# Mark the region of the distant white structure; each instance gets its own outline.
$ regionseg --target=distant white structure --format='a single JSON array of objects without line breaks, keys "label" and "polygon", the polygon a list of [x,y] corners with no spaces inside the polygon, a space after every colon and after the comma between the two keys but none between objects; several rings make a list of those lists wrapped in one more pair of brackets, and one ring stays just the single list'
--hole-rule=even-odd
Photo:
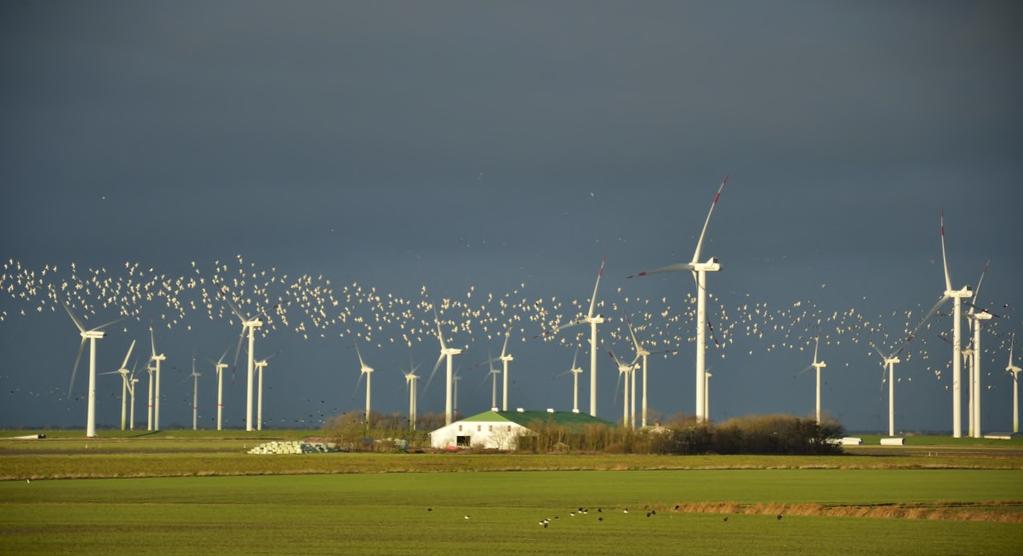
[{"label": "distant white structure", "polygon": [[431,446],[436,449],[465,448],[477,448],[503,450],[516,449],[519,436],[534,434],[528,427],[534,423],[539,422],[550,423],[571,428],[592,424],[610,424],[605,421],[585,414],[551,410],[543,411],[526,411],[520,408],[515,411],[487,411],[452,423],[431,432]]}]

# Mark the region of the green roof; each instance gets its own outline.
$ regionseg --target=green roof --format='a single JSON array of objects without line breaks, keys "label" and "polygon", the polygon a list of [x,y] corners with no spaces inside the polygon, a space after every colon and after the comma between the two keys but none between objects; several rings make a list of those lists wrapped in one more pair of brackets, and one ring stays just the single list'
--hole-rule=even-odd
[{"label": "green roof", "polygon": [[549,412],[545,411],[488,411],[463,419],[467,422],[478,422],[509,421],[528,428],[530,423],[539,421],[544,422],[552,422],[560,426],[577,427],[590,424],[610,425],[611,423],[584,413],[576,413],[564,411]]}]

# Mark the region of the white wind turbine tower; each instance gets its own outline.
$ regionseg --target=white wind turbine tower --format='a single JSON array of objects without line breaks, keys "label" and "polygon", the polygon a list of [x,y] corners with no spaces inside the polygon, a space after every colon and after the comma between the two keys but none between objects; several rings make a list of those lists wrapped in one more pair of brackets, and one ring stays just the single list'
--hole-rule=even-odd
[{"label": "white wind turbine tower", "polygon": [[153,417],[150,430],[159,431],[160,413],[160,390],[161,376],[160,369],[162,361],[166,360],[166,356],[162,353],[158,354],[155,345],[155,335],[152,326],[150,326],[151,346],[152,351],[150,359],[154,364],[150,375],[151,379],[151,385],[155,391],[151,393],[151,399],[150,403],[153,415]]},{"label": "white wind turbine tower", "polygon": [[192,372],[190,376],[193,380],[193,397],[192,412],[193,421],[192,425],[193,430],[197,430],[197,419],[198,397],[198,378],[202,375],[196,371],[195,358],[193,355],[192,366]]},{"label": "white wind turbine tower", "polygon": [[[623,415],[622,426],[632,428],[632,423],[630,423],[630,405],[632,405],[630,401],[630,378],[634,371],[636,362],[626,363],[620,359],[610,350],[609,354],[616,364],[619,372],[619,381],[622,382],[623,390]],[[632,391],[634,393],[634,387]]]},{"label": "white wind turbine tower", "polygon": [[961,399],[961,323],[962,317],[961,312],[962,300],[972,297],[972,293],[968,285],[958,290],[953,290],[947,258],[945,242],[943,211],[940,215],[940,235],[943,261],[945,284],[946,289],[942,297],[939,301],[939,305],[949,298],[953,299],[953,352],[952,356],[953,376],[953,437],[962,438]]},{"label": "white wind turbine tower", "polygon": [[228,303],[232,311],[238,318],[242,325],[242,331],[239,337],[238,344],[236,349],[235,364],[237,364],[237,359],[243,338],[248,334],[248,346],[246,382],[246,431],[253,431],[253,377],[255,361],[254,356],[255,330],[262,327],[264,323],[258,318],[262,313],[258,314],[252,318],[246,318],[235,305],[228,300]]},{"label": "white wind turbine tower", "polygon": [[1014,342],[1015,332],[1011,337],[1009,358],[1006,371],[1011,374],[1013,383],[1012,402],[1013,428],[1013,434],[1019,433],[1019,415],[1018,392],[1018,375],[1023,369],[1014,364],[1013,355]]},{"label": "white wind turbine tower", "polygon": [[258,378],[257,403],[257,416],[256,423],[257,431],[262,431],[263,413],[263,380],[264,370],[268,365],[268,361],[274,357],[272,354],[271,356],[254,362]]},{"label": "white wind turbine tower", "polygon": [[129,427],[133,432],[135,423],[135,390],[136,386],[140,381],[137,377],[136,379],[133,368],[129,383],[130,405],[130,416]]},{"label": "white wind turbine tower", "polygon": [[458,386],[462,378],[456,369],[453,379],[453,409],[456,416],[459,412],[458,398]]},{"label": "white wind turbine tower", "polygon": [[818,360],[820,333],[816,336],[813,362],[800,373],[805,372],[811,369],[815,369],[816,379],[815,414],[816,424],[821,425],[821,369],[828,367],[824,360]]},{"label": "white wind turbine tower", "polygon": [[499,407],[497,403],[497,383],[498,375],[502,373],[492,365],[495,360],[488,351],[488,358],[487,362],[489,366],[489,370],[488,374],[492,383],[492,398],[491,411],[499,411]]},{"label": "white wind turbine tower", "polygon": [[365,415],[365,424],[367,428],[370,426],[371,412],[371,389],[373,368],[369,367],[362,358],[357,341],[354,342],[360,367],[360,374],[359,379],[360,381],[364,375],[366,379]]},{"label": "white wind turbine tower", "polygon": [[605,318],[599,314],[595,314],[595,306],[599,284],[605,268],[606,261],[602,257],[587,315],[557,328],[555,333],[570,327],[583,324],[589,324],[591,328],[590,343],[590,415],[596,417],[597,413],[597,381],[598,325],[605,322]]},{"label": "white wind turbine tower", "polygon": [[705,396],[704,403],[705,412],[706,416],[706,420],[709,421],[710,413],[709,407],[710,395],[709,389],[710,387],[710,380],[713,376],[709,369],[707,369],[704,374],[705,378],[704,393]]},{"label": "white wind turbine tower", "polygon": [[147,373],[148,400],[147,409],[147,431],[153,431],[153,410],[154,380],[155,368],[147,363],[146,369]]},{"label": "white wind turbine tower", "polygon": [[566,371],[573,375],[573,407],[572,412],[577,414],[579,413],[578,402],[578,386],[579,376],[583,371],[583,369],[577,365],[578,348],[577,347],[573,359],[572,365],[568,371]]},{"label": "white wind turbine tower", "polygon": [[428,380],[427,388],[431,382],[442,361],[446,359],[445,423],[446,426],[452,422],[453,410],[452,404],[453,384],[453,357],[462,354],[464,350],[457,348],[450,348],[446,345],[439,320],[435,309],[435,322],[437,329],[437,337],[440,344],[440,354]]},{"label": "white wind turbine tower", "polygon": [[222,431],[223,389],[223,372],[228,366],[223,360],[227,353],[226,349],[220,359],[215,364],[215,371],[217,379],[217,430]]},{"label": "white wind turbine tower", "polygon": [[413,365],[410,357],[410,367],[408,373],[403,373],[409,393],[409,423],[410,431],[416,431],[417,409],[417,382],[419,378],[415,373],[419,366]]},{"label": "white wind turbine tower", "polygon": [[120,376],[122,384],[121,401],[121,420],[120,431],[126,431],[127,406],[127,402],[130,378],[129,377],[130,372],[126,366],[136,342],[133,340],[130,345],[122,364],[117,370],[101,374],[106,375],[117,374]]},{"label": "white wind turbine tower", "polygon": [[511,329],[505,331],[505,338],[499,358],[503,365],[503,376],[502,411],[508,411],[509,383],[509,363],[514,360],[513,356],[507,350],[508,342],[510,337]]},{"label": "white wind turbine tower", "polygon": [[983,321],[990,320],[991,314],[983,310],[977,311],[976,305],[982,283],[990,262],[986,261],[977,285],[973,292],[967,317],[972,334],[972,338],[966,349],[962,351],[969,370],[969,436],[980,439],[981,435],[980,417],[981,413],[981,365],[982,353],[980,347],[980,333]]},{"label": "white wind turbine tower", "polygon": [[81,321],[73,314],[68,306],[64,304],[65,310],[79,331],[82,339],[72,372],[68,396],[70,396],[79,362],[87,340],[90,346],[89,379],[87,405],[86,437],[96,437],[95,424],[95,403],[96,397],[95,393],[96,383],[96,341],[103,338],[105,334],[102,329],[120,320],[116,320],[91,329],[86,329]]},{"label": "white wind turbine tower", "polygon": [[700,262],[701,251],[711,217],[718,202],[722,191],[728,180],[727,175],[723,180],[714,196],[692,258],[689,263],[678,263],[628,276],[629,278],[664,272],[691,272],[696,283],[697,295],[697,328],[696,351],[696,414],[698,421],[707,420],[707,414],[704,404],[706,398],[704,392],[705,380],[704,376],[705,370],[706,331],[707,327],[706,308],[706,273],[720,271],[721,267],[718,259],[713,257],[704,262]]},{"label": "white wind turbine tower", "polygon": [[901,362],[896,353],[886,356],[873,344],[871,345],[882,359],[882,364],[887,370],[887,380],[889,388],[888,428],[888,437],[895,437],[894,414],[894,395],[895,383],[894,366]]}]

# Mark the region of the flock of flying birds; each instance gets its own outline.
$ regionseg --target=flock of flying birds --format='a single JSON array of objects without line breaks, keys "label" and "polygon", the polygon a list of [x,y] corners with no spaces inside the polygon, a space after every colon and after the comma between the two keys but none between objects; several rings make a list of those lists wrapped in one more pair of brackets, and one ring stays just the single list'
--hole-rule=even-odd
[{"label": "flock of flying birds", "polygon": [[[292,275],[274,267],[261,267],[239,256],[207,266],[192,261],[188,272],[171,275],[133,261],[115,269],[49,265],[30,267],[14,259],[4,262],[0,274],[0,323],[45,312],[61,312],[63,303],[87,320],[131,319],[158,329],[192,328],[195,319],[218,321],[236,332],[241,326],[227,301],[235,302],[246,314],[263,314],[264,326],[258,332],[261,337],[288,332],[309,339],[343,338],[383,348],[436,342],[435,310],[449,343],[466,345],[503,338],[506,333],[517,342],[554,342],[569,349],[586,348],[585,331],[558,334],[558,325],[586,313],[590,298],[565,299],[529,295],[526,284],[505,293],[483,292],[472,286],[459,296],[435,298],[423,286],[415,296],[406,297],[356,283],[336,285],[322,275]],[[949,313],[928,314],[919,307],[868,316],[854,307],[828,311],[805,299],[778,306],[755,300],[748,294],[728,294],[738,301],[727,306],[719,296],[709,295],[708,323],[711,357],[725,358],[738,339],[751,356],[758,347],[768,352],[786,350],[810,353],[819,337],[821,350],[846,343],[862,346],[866,357],[876,359],[872,345],[903,348],[903,362],[919,357],[930,374],[939,382],[950,367]],[[679,297],[653,299],[631,296],[620,287],[608,295],[598,295],[596,310],[609,319],[599,333],[604,345],[631,344],[626,319],[630,320],[645,345],[673,358],[681,345],[695,341],[696,299],[692,290]],[[1009,306],[1001,305],[985,330],[983,350],[987,357],[1008,352],[1009,342]]]}]

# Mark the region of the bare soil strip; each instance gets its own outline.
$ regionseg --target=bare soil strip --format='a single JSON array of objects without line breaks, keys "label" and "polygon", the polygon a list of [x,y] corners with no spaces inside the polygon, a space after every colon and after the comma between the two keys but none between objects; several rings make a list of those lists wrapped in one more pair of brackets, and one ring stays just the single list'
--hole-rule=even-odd
[{"label": "bare soil strip", "polygon": [[852,505],[804,503],[766,503],[746,504],[731,502],[691,502],[665,506],[655,505],[650,507],[659,511],[686,513],[709,513],[743,515],[773,515],[781,519],[785,516],[842,517],[897,519],[970,521],[981,521],[1003,523],[1023,523],[1023,501],[988,501],[984,502],[938,502],[919,504],[891,503],[887,504]]}]

